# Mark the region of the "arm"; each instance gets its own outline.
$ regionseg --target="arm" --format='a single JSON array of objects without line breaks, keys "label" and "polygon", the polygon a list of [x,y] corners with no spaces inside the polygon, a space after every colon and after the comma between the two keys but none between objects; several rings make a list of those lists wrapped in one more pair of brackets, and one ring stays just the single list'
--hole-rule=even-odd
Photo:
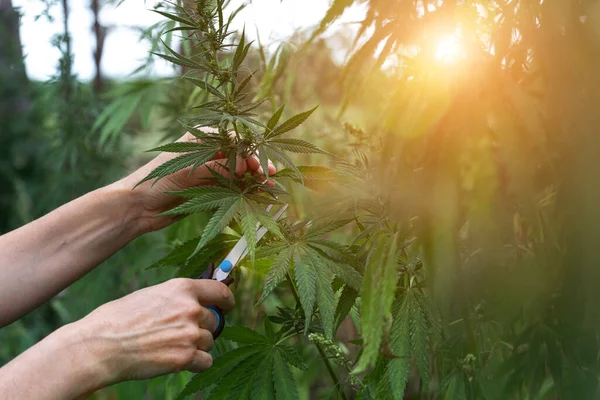
[{"label": "arm", "polygon": [[59,329],[0,369],[0,397],[4,400],[30,399],[49,400],[64,400],[80,398],[108,385],[126,380],[145,379],[183,370],[200,372],[212,367],[212,357],[207,353],[213,346],[212,332],[216,327],[217,322],[213,313],[199,304],[216,304],[224,310],[230,310],[234,304],[234,296],[224,284],[210,280],[173,279],[167,282],[135,292],[123,298],[103,305],[81,320]]},{"label": "arm", "polygon": [[[163,192],[170,190],[176,190],[205,183],[210,174],[207,167],[221,171],[225,161],[216,159],[197,169],[191,175],[185,170],[164,178],[153,186],[151,182],[146,182],[133,190],[136,184],[155,168],[176,155],[163,153],[153,160],[121,181],[87,194],[61,207],[38,220],[0,237],[0,327],[10,323],[38,306],[84,275],[132,240],[143,233],[162,228],[173,222],[171,217],[154,217],[159,214],[177,205],[180,200]],[[244,174],[247,169],[260,174],[260,165],[256,159],[251,158],[246,161],[238,159],[236,174]],[[187,133],[180,141],[189,141],[195,138]]]}]

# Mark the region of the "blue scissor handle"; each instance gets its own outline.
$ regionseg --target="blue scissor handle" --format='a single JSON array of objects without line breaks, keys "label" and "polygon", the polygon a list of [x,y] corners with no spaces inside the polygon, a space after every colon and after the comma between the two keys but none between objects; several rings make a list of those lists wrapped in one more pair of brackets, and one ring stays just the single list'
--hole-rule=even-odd
[{"label": "blue scissor handle", "polygon": [[223,330],[225,326],[225,319],[224,315],[222,311],[218,306],[214,305],[210,306],[205,307],[209,310],[216,316],[217,320],[217,327],[213,333],[213,338],[216,339],[219,337]]},{"label": "blue scissor handle", "polygon": [[[217,320],[217,327],[213,333],[213,338],[216,339],[220,336],[225,326],[225,317],[223,312],[218,306],[214,305],[207,305],[209,306],[204,306],[212,312],[216,316]],[[205,271],[198,279],[212,279],[213,274],[215,268],[212,262]]]}]

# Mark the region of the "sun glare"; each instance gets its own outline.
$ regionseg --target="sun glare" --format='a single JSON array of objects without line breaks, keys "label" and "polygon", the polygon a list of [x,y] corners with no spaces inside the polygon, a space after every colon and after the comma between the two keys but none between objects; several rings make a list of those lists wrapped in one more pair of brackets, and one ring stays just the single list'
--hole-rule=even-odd
[{"label": "sun glare", "polygon": [[450,35],[441,38],[437,45],[435,54],[435,58],[441,61],[448,62],[453,62],[457,61],[460,57],[462,53],[462,48],[459,40],[455,35]]}]

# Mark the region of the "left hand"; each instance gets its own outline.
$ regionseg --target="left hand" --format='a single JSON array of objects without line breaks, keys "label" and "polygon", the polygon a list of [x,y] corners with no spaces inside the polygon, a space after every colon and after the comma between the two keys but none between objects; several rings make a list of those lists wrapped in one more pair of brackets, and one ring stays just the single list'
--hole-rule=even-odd
[{"label": "left hand", "polygon": [[[172,216],[155,217],[156,215],[172,209],[182,203],[183,199],[164,193],[212,183],[207,179],[212,177],[209,168],[214,170],[227,177],[228,173],[226,167],[227,161],[219,151],[212,160],[197,168],[190,174],[190,168],[184,169],[161,179],[155,183],[151,180],[144,183],[134,189],[137,206],[141,209],[142,219],[146,231],[152,231],[164,228],[178,219]],[[151,161],[119,182],[130,190],[150,172],[167,161],[176,157],[181,154],[163,152]],[[242,175],[249,171],[256,175],[262,175],[263,171],[258,160],[254,155],[244,161],[243,157],[238,157],[235,171],[237,175]],[[189,132],[177,141],[184,142],[199,140]],[[269,176],[277,173],[274,166],[269,160]]]}]

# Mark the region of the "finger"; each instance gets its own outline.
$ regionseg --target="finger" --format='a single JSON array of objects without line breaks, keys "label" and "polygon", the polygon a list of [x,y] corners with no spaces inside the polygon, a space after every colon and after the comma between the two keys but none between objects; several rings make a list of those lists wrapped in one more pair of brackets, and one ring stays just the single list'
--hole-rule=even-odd
[{"label": "finger", "polygon": [[197,343],[197,349],[205,352],[209,351],[213,348],[214,344],[214,340],[213,335],[211,331],[205,329],[201,329],[201,336]]},{"label": "finger", "polygon": [[211,355],[204,351],[197,350],[196,354],[192,362],[188,365],[186,369],[191,372],[198,373],[202,372],[208,369],[212,366],[213,360]]},{"label": "finger", "polygon": [[231,310],[235,304],[235,299],[232,292],[230,290],[226,285],[218,281],[209,279],[200,279],[196,280],[190,280],[193,282],[192,286],[199,303],[206,305],[215,305],[225,312]]},{"label": "finger", "polygon": [[[248,168],[252,171],[254,171],[262,174],[263,173],[263,169],[256,155],[253,155],[247,159]],[[272,175],[276,173],[276,169],[274,165],[271,160],[268,160],[268,171],[269,175]]]},{"label": "finger", "polygon": [[201,310],[200,315],[198,319],[198,323],[199,327],[211,332],[215,332],[218,326],[218,320],[216,315],[214,311],[202,306]]},{"label": "finger", "polygon": [[[210,184],[213,176],[210,170],[214,171],[228,179],[230,175],[228,168],[228,162],[226,159],[210,160],[205,164],[197,168],[190,174],[190,168],[188,168],[178,171],[162,180],[157,183],[158,190],[167,191],[178,190],[203,184]],[[236,157],[236,174],[240,176],[246,173],[247,169],[247,164],[242,157]]]}]

